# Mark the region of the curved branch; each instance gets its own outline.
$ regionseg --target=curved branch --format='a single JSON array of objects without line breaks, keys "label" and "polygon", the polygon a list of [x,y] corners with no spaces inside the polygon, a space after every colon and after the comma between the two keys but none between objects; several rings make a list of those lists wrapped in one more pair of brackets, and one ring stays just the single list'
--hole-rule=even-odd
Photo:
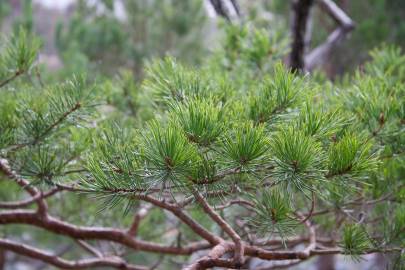
[{"label": "curved branch", "polygon": [[134,199],[135,198],[148,202],[158,207],[162,208],[171,212],[183,222],[187,225],[197,234],[208,241],[209,243],[214,244],[218,244],[223,241],[220,237],[216,236],[207,230],[198,223],[182,210],[179,206],[172,204],[159,200],[147,195],[134,195]]},{"label": "curved branch", "polygon": [[244,245],[241,238],[227,222],[213,210],[203,197],[199,192],[195,190],[193,193],[196,198],[196,200],[200,203],[204,210],[229,236],[233,240],[235,244],[234,257],[235,263],[241,265],[243,262],[244,249]]},{"label": "curved branch", "polygon": [[241,199],[236,199],[234,200],[228,201],[227,203],[222,205],[216,206],[214,206],[215,211],[216,210],[221,210],[230,207],[232,205],[240,205],[246,207],[246,206],[250,207],[254,207],[254,204],[249,201]]},{"label": "curved branch", "polygon": [[[213,248],[208,254],[208,255],[202,258],[188,266],[188,267],[184,268],[184,270],[197,270],[209,268],[209,267],[220,266],[217,260],[221,258],[224,254],[230,251],[232,247],[229,243],[223,242]],[[231,265],[227,265],[228,268],[233,268]]]},{"label": "curved branch", "polygon": [[132,223],[129,229],[128,230],[128,234],[133,235],[131,236],[135,237],[138,231],[138,228],[142,219],[144,219],[147,215],[151,207],[142,207],[135,215]]},{"label": "curved branch", "polygon": [[309,211],[309,212],[304,219],[300,221],[300,223],[304,223],[307,222],[307,221],[312,215],[314,211],[315,205],[315,195],[314,191],[311,191],[311,207]]},{"label": "curved branch", "polygon": [[21,70],[17,70],[14,74],[4,80],[0,82],[0,88],[3,87],[24,73],[25,72]]},{"label": "curved branch", "polygon": [[95,239],[110,241],[118,243],[136,250],[140,250],[149,252],[178,255],[189,255],[196,251],[211,247],[212,246],[205,242],[199,242],[183,247],[166,246],[133,238],[124,230],[112,228],[100,227],[87,227],[74,225],[60,220],[51,216],[41,217],[34,211],[26,210],[0,211],[0,224],[25,224],[35,226],[60,235],[68,236],[74,239]]},{"label": "curved branch", "polygon": [[42,196],[41,196],[38,194],[34,196],[34,197],[19,201],[11,202],[0,202],[0,208],[7,209],[14,209],[26,207],[36,202],[41,199],[44,199],[48,197],[52,196],[57,193],[63,190],[61,189],[63,188],[56,187],[58,188],[54,188],[42,194]]},{"label": "curved branch", "polygon": [[57,267],[65,269],[82,269],[96,267],[113,267],[118,269],[139,270],[146,270],[149,268],[142,266],[137,266],[128,264],[122,259],[117,257],[84,259],[75,261],[66,260],[55,255],[39,249],[23,244],[13,241],[4,239],[0,239],[0,247],[18,254],[42,261]]},{"label": "curved branch", "polygon": [[327,14],[333,18],[338,25],[338,28],[333,31],[327,38],[325,42],[320,45],[312,50],[309,54],[305,56],[305,68],[309,71],[311,71],[324,62],[329,54],[336,45],[350,32],[354,29],[355,25],[353,21],[349,18],[345,12],[336,5],[333,1],[329,0],[319,0],[319,5]]},{"label": "curved branch", "polygon": [[47,210],[48,208],[46,203],[43,199],[42,197],[43,195],[41,191],[34,187],[26,180],[22,178],[13,171],[9,165],[8,160],[4,159],[0,159],[0,171],[4,173],[7,177],[13,180],[20,186],[30,194],[33,198],[37,198],[35,200],[38,206],[38,213],[42,215],[42,216],[46,215]]}]

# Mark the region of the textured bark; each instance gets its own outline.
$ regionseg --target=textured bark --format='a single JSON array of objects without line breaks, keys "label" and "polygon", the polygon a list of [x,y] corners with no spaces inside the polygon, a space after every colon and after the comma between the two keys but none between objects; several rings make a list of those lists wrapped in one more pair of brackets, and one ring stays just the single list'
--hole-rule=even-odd
[{"label": "textured bark", "polygon": [[293,40],[292,45],[289,62],[291,67],[293,71],[303,70],[305,66],[304,54],[305,56],[306,45],[307,29],[310,13],[311,8],[314,2],[313,0],[294,0],[292,4],[293,17],[292,22],[292,38]]}]

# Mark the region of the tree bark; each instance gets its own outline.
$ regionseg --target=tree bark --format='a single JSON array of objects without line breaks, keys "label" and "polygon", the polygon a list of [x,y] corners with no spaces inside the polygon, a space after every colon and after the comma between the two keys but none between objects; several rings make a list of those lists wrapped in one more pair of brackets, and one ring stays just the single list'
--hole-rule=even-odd
[{"label": "tree bark", "polygon": [[5,269],[6,257],[6,253],[5,249],[0,248],[0,270],[4,270]]},{"label": "tree bark", "polygon": [[292,10],[293,14],[292,23],[292,33],[293,39],[289,62],[291,67],[293,71],[302,70],[305,68],[305,62],[304,58],[306,47],[306,36],[308,20],[310,14],[310,10],[314,2],[313,0],[294,0],[292,3]]},{"label": "tree bark", "polygon": [[348,33],[354,29],[355,25],[353,21],[349,18],[345,12],[336,5],[333,1],[329,0],[319,0],[319,4],[320,8],[326,12],[338,25],[338,26],[328,37],[326,41],[311,51],[305,58],[305,70],[311,71],[325,63],[329,58],[330,54],[337,44],[338,44],[346,37]]},{"label": "tree bark", "polygon": [[230,15],[229,15],[225,6],[222,0],[210,0],[211,3],[215,10],[218,15],[224,18],[229,21],[231,21]]}]

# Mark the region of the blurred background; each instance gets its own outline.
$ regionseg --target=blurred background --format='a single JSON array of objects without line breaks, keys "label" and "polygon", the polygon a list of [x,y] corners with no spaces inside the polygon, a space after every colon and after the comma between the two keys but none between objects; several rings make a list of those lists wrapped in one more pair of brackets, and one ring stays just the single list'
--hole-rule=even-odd
[{"label": "blurred background", "polygon": [[[118,68],[130,68],[138,79],[142,77],[142,68],[148,60],[168,54],[172,55],[185,63],[198,64],[212,51],[216,48],[224,33],[222,26],[231,22],[214,8],[217,1],[203,0],[149,0],[145,1],[125,0],[9,0],[0,2],[0,25],[3,33],[22,25],[42,38],[43,48],[40,60],[51,70],[57,70],[64,66],[65,72],[85,70],[90,70],[114,75]],[[366,60],[371,49],[384,43],[393,43],[403,48],[405,44],[405,0],[335,0],[336,4],[355,22],[356,28],[336,46],[319,69],[330,78],[334,78],[359,66]],[[291,12],[291,1],[283,0],[241,0],[235,1],[223,0],[222,7],[228,17],[236,17],[257,27],[265,28],[275,31],[288,38],[290,30]],[[336,22],[318,6],[314,5],[310,20],[311,38],[309,47],[313,48],[322,43],[336,27]]]},{"label": "blurred background", "polygon": [[[249,46],[259,48],[267,42],[260,39],[269,32],[268,38],[278,40],[269,44],[277,44],[278,48],[283,46],[288,51],[291,40],[291,0],[222,0],[223,7],[215,6],[219,1],[203,0],[0,0],[0,23],[1,31],[4,36],[22,26],[30,32],[39,36],[43,42],[39,60],[43,80],[50,83],[70,75],[85,72],[92,78],[115,77],[122,69],[129,70],[138,83],[143,79],[145,65],[154,59],[169,55],[176,57],[180,62],[198,66],[202,64],[222,46],[233,46],[236,41],[232,39],[234,29],[226,26],[244,24],[254,26],[250,29],[261,29]],[[325,62],[316,69],[323,78],[338,79],[358,68],[368,59],[370,50],[385,44],[395,44],[403,49],[405,45],[405,0],[335,0],[335,3],[355,22],[355,29],[330,51]],[[370,255],[369,260],[356,262],[336,256],[314,259],[294,269],[381,269],[385,258],[381,255]],[[310,20],[311,35],[308,47],[314,48],[325,42],[329,35],[336,27],[335,21],[318,6],[314,5]],[[14,258],[8,259],[4,269],[53,269],[42,263],[11,254]],[[64,254],[73,245],[62,243],[56,253]],[[75,207],[68,205],[62,206],[66,215],[73,216]],[[48,240],[43,240],[43,235],[38,232],[38,236],[45,246]],[[260,56],[252,55],[247,51],[249,57],[261,60]]]}]

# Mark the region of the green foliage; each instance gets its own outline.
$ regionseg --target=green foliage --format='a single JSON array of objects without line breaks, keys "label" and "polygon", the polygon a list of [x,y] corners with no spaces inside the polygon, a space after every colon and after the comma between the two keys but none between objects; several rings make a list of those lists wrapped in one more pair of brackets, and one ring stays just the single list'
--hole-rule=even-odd
[{"label": "green foliage", "polygon": [[388,221],[385,221],[384,224],[383,228],[384,232],[384,238],[382,242],[381,240],[381,245],[387,244],[390,245],[398,245],[403,246],[405,243],[405,239],[401,236],[403,233],[403,228],[405,228],[405,214],[404,207],[405,206],[401,205],[393,211],[393,219]]},{"label": "green foliage", "polygon": [[167,57],[162,61],[157,61],[151,64],[147,69],[146,80],[145,78],[144,87],[146,92],[150,92],[153,96],[155,101],[159,104],[166,104],[172,101],[181,101],[187,98],[196,97],[203,95],[203,92],[206,91],[207,85],[199,76],[196,71],[188,69],[175,61],[173,58]]},{"label": "green foliage", "polygon": [[[0,88],[0,155],[9,161],[14,171],[44,191],[57,184],[68,184],[96,196],[96,200],[85,196],[79,199],[70,194],[51,201],[66,219],[82,220],[77,202],[87,209],[85,223],[92,227],[98,224],[119,227],[122,202],[128,203],[123,212],[135,210],[139,201],[135,199],[148,195],[171,205],[184,202],[182,210],[225,239],[219,226],[212,222],[201,208],[194,207],[190,190],[198,190],[239,234],[243,230],[269,237],[274,235],[281,236],[282,241],[293,235],[302,236],[298,218],[305,215],[321,237],[332,232],[343,235],[340,245],[344,253],[357,257],[375,247],[383,249],[403,245],[403,176],[405,172],[404,151],[404,81],[403,57],[398,49],[388,48],[372,53],[373,59],[363,70],[341,82],[332,82],[292,73],[281,62],[284,39],[274,33],[235,24],[225,29],[225,44],[200,67],[183,64],[172,57],[150,62],[143,81],[134,80],[132,68],[123,70],[115,77],[106,77],[93,70],[88,78],[78,75],[63,83],[41,83],[19,80],[11,87]],[[128,48],[126,36],[121,36],[121,23],[112,16],[114,5],[111,1],[102,1],[107,9],[100,19],[90,9],[89,25],[83,26],[83,17],[79,17],[72,39],[84,37],[83,47],[66,40],[66,48],[61,48],[72,61],[59,74],[89,69],[102,50],[88,51],[87,44],[99,45],[103,50],[122,40],[122,55],[137,57],[134,48]],[[160,209],[152,211],[139,231],[144,241],[151,239],[165,245],[182,245],[191,240],[202,240],[183,224],[172,223],[171,217]],[[38,48],[24,31],[19,33],[20,41],[8,44],[15,49],[2,51],[6,72],[22,69],[27,72],[33,64]],[[166,8],[164,3],[162,21],[173,23],[177,34],[185,38],[189,32],[188,19],[177,18],[173,8]],[[127,1],[126,5],[140,12],[145,3]],[[119,36],[91,37],[93,29],[97,35],[117,31]],[[96,207],[101,202],[102,210],[117,206],[116,211],[104,211],[97,216]],[[194,5],[187,1],[175,2],[181,7],[187,5],[195,13]],[[247,218],[246,227],[240,227],[240,215]],[[97,84],[91,82],[92,72],[96,72]],[[113,19],[112,29],[102,28]],[[67,52],[81,48],[74,57]],[[241,233],[243,241],[252,240]],[[167,232],[176,227],[176,235]],[[97,26],[90,26],[99,20],[103,22]],[[131,221],[123,217],[124,225]]]},{"label": "green foliage", "polygon": [[302,131],[294,127],[285,127],[275,134],[271,144],[271,151],[273,155],[273,159],[275,166],[273,174],[276,180],[285,184],[288,189],[294,187],[302,191],[313,189],[312,184],[314,181],[323,179],[325,154],[324,153],[319,142],[317,142]]},{"label": "green foliage", "polygon": [[17,132],[21,139],[20,143],[29,144],[36,144],[51,134],[51,131],[55,130],[67,124],[77,124],[77,121],[86,117],[94,110],[94,106],[97,105],[97,99],[94,99],[94,86],[87,86],[85,77],[81,76],[79,77],[74,77],[62,84],[51,87],[39,96],[33,95],[28,95],[22,98],[23,102],[21,102],[17,110],[18,117],[22,119],[21,124]]},{"label": "green foliage", "polygon": [[174,121],[178,121],[180,126],[182,127],[186,135],[189,140],[203,146],[207,146],[216,141],[219,136],[223,133],[224,129],[223,119],[224,109],[221,105],[215,106],[213,101],[195,99],[184,103],[177,103],[173,105],[173,117]]},{"label": "green foliage", "polygon": [[278,235],[284,240],[284,239],[293,234],[298,224],[296,220],[292,218],[293,213],[288,199],[283,196],[281,190],[276,189],[271,191],[264,190],[259,198],[252,198],[252,202],[254,203],[254,208],[255,216],[249,219],[250,225],[254,227],[258,234],[265,235],[270,238],[273,234]]},{"label": "green foliage", "polygon": [[19,156],[21,164],[18,165],[23,169],[20,170],[23,177],[30,179],[32,179],[32,184],[39,184],[52,185],[55,179],[62,175],[65,159],[65,153],[61,152],[61,149],[53,149],[47,146],[38,146],[22,153],[20,157]]},{"label": "green foliage", "polygon": [[[281,32],[277,32],[269,35],[268,31],[264,29],[253,30],[252,38],[246,47],[246,56],[249,62],[254,64],[261,70],[264,68],[268,67],[268,58],[276,59],[282,54],[286,53],[287,41],[282,39],[284,38],[281,34]],[[277,47],[273,46],[277,43]]]},{"label": "green foliage", "polygon": [[225,25],[225,35],[223,44],[224,58],[220,59],[222,65],[229,70],[237,70],[240,68],[252,68],[253,71],[262,72],[264,73],[272,68],[273,61],[279,60],[282,56],[286,54],[288,45],[288,40],[281,29],[274,28],[270,30],[263,28],[256,29],[252,26],[248,25]]},{"label": "green foliage", "polygon": [[16,102],[12,97],[11,99],[11,94],[7,93],[2,93],[3,98],[0,102],[0,135],[1,133],[0,140],[0,149],[8,145],[14,143],[15,139],[14,129],[18,126],[18,119],[15,115]]},{"label": "green foliage", "polygon": [[201,159],[195,146],[190,143],[179,127],[174,124],[170,124],[166,127],[164,127],[156,121],[149,122],[148,128],[142,135],[142,156],[146,163],[147,173],[150,173],[157,183],[165,183],[166,181],[170,181],[176,184],[183,183],[188,181],[187,176],[188,176],[195,171]]},{"label": "green foliage", "polygon": [[[204,27],[206,18],[201,0],[184,1],[180,0],[148,1],[133,1],[129,0],[121,1],[125,13],[122,18],[116,15],[120,11],[117,4],[109,1],[95,3],[83,1],[78,1],[78,5],[72,17],[66,24],[60,23],[57,28],[56,35],[57,47],[64,56],[64,61],[69,63],[71,57],[83,56],[88,60],[90,68],[95,71],[100,71],[105,74],[114,74],[118,68],[126,67],[131,69],[136,76],[142,77],[144,62],[155,57],[162,57],[168,53],[191,63],[197,62],[204,53],[203,43]],[[97,65],[100,61],[107,64]]]},{"label": "green foliage", "polygon": [[353,224],[349,224],[344,227],[341,245],[345,252],[345,254],[352,256],[354,259],[359,260],[362,253],[373,246],[368,235],[365,229],[361,225]]},{"label": "green foliage", "polygon": [[19,30],[8,39],[4,46],[1,50],[0,62],[2,66],[1,70],[2,76],[19,75],[23,73],[28,71],[34,62],[37,56],[38,51],[40,47],[40,42],[38,38],[30,35],[24,28],[20,28]]},{"label": "green foliage", "polygon": [[377,76],[382,78],[386,75],[392,77],[394,84],[396,79],[403,79],[405,72],[404,63],[405,65],[405,56],[401,54],[401,48],[394,46],[387,46],[380,49],[375,49],[370,52],[370,56],[372,57],[373,61],[369,63],[366,63],[365,68],[366,72],[371,75]]},{"label": "green foliage", "polygon": [[277,116],[285,112],[286,110],[297,102],[297,97],[299,92],[303,87],[302,81],[296,76],[286,69],[280,61],[275,66],[273,76],[264,79],[264,83],[259,87],[259,91],[253,91],[250,96],[249,101],[249,117],[256,122],[261,123],[269,121],[273,119]]},{"label": "green foliage", "polygon": [[369,172],[376,169],[377,165],[377,161],[374,155],[370,154],[371,144],[366,141],[367,140],[349,133],[346,133],[339,141],[333,144],[329,150],[328,165],[328,177],[333,177],[333,176],[349,174],[351,178],[361,177],[364,172],[370,173]]},{"label": "green foliage", "polygon": [[317,109],[310,106],[308,101],[304,107],[300,112],[299,116],[296,122],[297,128],[298,130],[302,130],[306,136],[311,136],[316,139],[324,141],[329,140],[338,133],[346,126],[350,123],[347,119],[338,112],[338,110],[334,111],[326,111],[321,109]]},{"label": "green foliage", "polygon": [[266,153],[269,148],[269,141],[265,132],[264,126],[255,126],[251,123],[240,123],[239,126],[225,134],[220,143],[220,153],[221,155],[229,166],[234,167],[242,168],[265,163]]},{"label": "green foliage", "polygon": [[92,176],[97,181],[85,181],[84,187],[97,192],[101,192],[107,190],[114,190],[118,192],[123,192],[140,190],[146,188],[146,183],[142,182],[139,175],[140,165],[139,153],[135,151],[133,134],[128,130],[123,130],[116,124],[106,124],[102,132],[95,140],[95,151],[88,157],[88,161],[86,167],[90,171]]}]

